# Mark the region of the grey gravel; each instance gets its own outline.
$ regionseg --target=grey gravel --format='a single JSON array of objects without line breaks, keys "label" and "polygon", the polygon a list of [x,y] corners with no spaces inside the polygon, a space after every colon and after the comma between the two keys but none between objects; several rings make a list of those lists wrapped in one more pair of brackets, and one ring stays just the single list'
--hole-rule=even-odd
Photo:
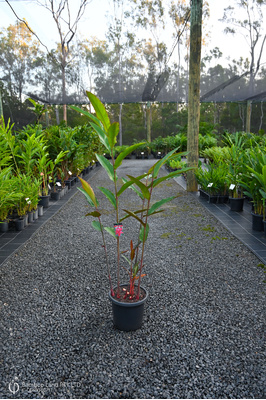
[{"label": "grey gravel", "polygon": [[[264,270],[259,266],[260,260],[203,208],[194,196],[185,192],[173,179],[158,186],[154,193],[154,200],[180,193],[180,197],[165,206],[165,211],[150,220],[150,233],[146,254],[146,276],[142,281],[150,293],[146,306],[143,327],[136,332],[120,332],[113,327],[103,252],[98,234],[90,226],[90,217],[83,217],[88,210],[84,196],[79,192],[22,247],[1,266],[1,367],[2,385],[0,391],[1,398],[266,398],[265,297],[266,288]],[[153,160],[127,160],[118,175],[142,173]],[[110,206],[100,191],[96,190],[98,198],[104,201],[104,221],[111,226],[115,222]],[[127,247],[136,223],[128,219],[124,223],[123,245]],[[94,187],[109,184],[103,169],[99,169],[90,181]],[[126,207],[132,207],[137,199],[131,191],[120,199]],[[112,246],[111,255],[115,253],[114,240],[108,236],[107,241]]]}]

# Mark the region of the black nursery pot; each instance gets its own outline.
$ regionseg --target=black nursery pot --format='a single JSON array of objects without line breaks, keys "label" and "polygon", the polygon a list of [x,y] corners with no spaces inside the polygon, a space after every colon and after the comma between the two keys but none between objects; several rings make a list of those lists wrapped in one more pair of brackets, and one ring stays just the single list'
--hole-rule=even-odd
[{"label": "black nursery pot", "polygon": [[[133,331],[138,329],[142,326],[144,311],[144,306],[146,301],[148,297],[148,293],[145,288],[141,287],[144,291],[146,295],[142,300],[136,302],[130,303],[126,303],[119,301],[111,296],[111,294],[109,291],[109,298],[112,302],[113,320],[114,326],[118,329],[122,331]],[[127,285],[121,285],[121,287],[127,287]]]},{"label": "black nursery pot", "polygon": [[252,218],[252,229],[256,231],[264,231],[263,216],[258,214],[251,212]]},{"label": "black nursery pot", "polygon": [[50,196],[48,195],[42,195],[44,196],[40,196],[39,205],[41,205],[45,208],[48,208],[49,206],[49,200]]},{"label": "black nursery pot", "polygon": [[236,211],[238,212],[243,211],[244,199],[245,198],[234,198],[230,197],[229,199],[230,203],[230,207],[231,211]]},{"label": "black nursery pot", "polygon": [[57,201],[60,199],[60,192],[58,191],[54,191],[56,192],[51,192],[51,199]]}]

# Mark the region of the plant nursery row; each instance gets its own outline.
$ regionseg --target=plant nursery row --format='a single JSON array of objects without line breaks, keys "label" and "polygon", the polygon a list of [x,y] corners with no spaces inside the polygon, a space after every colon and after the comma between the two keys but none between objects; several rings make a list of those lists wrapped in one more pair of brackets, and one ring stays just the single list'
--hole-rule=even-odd
[{"label": "plant nursery row", "polygon": [[27,126],[22,131],[14,133],[11,126],[3,121],[0,125],[0,232],[4,232],[9,229],[15,229],[20,230],[39,216],[42,211],[41,205],[46,208],[49,204],[49,199],[57,200],[65,194],[67,190],[73,186],[80,174],[85,173],[94,165],[95,152],[102,152],[102,147],[97,137],[89,126],[81,126],[74,128],[55,126],[43,130],[41,126]]},{"label": "plant nursery row", "polygon": [[243,205],[245,199],[249,201],[251,206],[252,222],[252,229],[266,232],[265,208],[266,196],[266,138],[249,134],[237,132],[235,135],[225,134],[224,147],[215,146],[204,150],[202,154],[205,159],[206,163],[202,164],[195,172],[200,189],[200,195],[206,198],[208,202],[217,203],[229,202],[231,210],[239,212],[243,211]]},{"label": "plant nursery row", "polygon": [[[102,154],[109,158],[93,129],[89,125],[79,126],[72,128],[64,126],[53,126],[43,129],[41,125],[29,125],[19,132],[13,132],[13,127],[3,121],[0,127],[0,231],[6,231],[7,227],[14,229],[17,220],[17,229],[21,229],[22,224],[20,220],[24,220],[24,225],[38,215],[38,205],[46,207],[49,199],[57,200],[63,196],[67,189],[74,185],[78,176],[87,172],[95,163],[95,153]],[[217,139],[214,134],[199,135],[199,155],[205,158],[207,164],[200,165],[195,172],[200,188],[200,194],[211,202],[223,202],[229,199],[232,206],[236,198],[241,203],[245,196],[251,201],[253,214],[260,215],[260,219],[265,220],[266,178],[266,141],[264,137],[243,133],[225,134],[222,146],[217,146]],[[187,146],[187,136],[183,133],[166,137],[159,137],[150,142],[144,141],[133,154],[136,158],[141,159],[151,157],[160,158],[173,149],[178,147],[180,151],[185,151]],[[168,167],[172,169],[179,169],[185,167],[186,163],[180,156],[168,163]],[[115,146],[115,157],[125,150],[127,146]]]}]

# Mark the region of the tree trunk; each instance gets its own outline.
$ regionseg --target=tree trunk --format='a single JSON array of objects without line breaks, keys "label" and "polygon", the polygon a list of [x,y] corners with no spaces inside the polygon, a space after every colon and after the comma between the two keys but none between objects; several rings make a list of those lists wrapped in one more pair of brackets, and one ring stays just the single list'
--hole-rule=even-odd
[{"label": "tree trunk", "polygon": [[[202,28],[202,0],[191,0],[191,15],[190,38],[190,49],[189,72],[189,87],[188,110],[188,126],[187,139],[188,161],[188,166],[190,167],[197,168],[199,156],[198,144],[199,130],[200,108],[200,72],[201,50]],[[198,184],[193,170],[187,172],[187,191],[198,191]]]},{"label": "tree trunk", "polygon": [[247,105],[246,120],[246,132],[249,133],[250,133],[251,127],[251,113],[252,107],[252,103],[249,99],[249,101],[247,101]]}]

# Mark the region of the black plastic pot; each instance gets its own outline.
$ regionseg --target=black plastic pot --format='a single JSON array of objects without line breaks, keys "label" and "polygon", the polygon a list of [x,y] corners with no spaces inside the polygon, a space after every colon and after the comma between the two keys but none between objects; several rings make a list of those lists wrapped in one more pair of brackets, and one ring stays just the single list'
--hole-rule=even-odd
[{"label": "black plastic pot", "polygon": [[48,208],[49,206],[49,198],[50,196],[48,195],[44,195],[46,196],[40,196],[39,205],[41,205],[45,208]]},{"label": "black plastic pot", "polygon": [[28,212],[28,223],[32,223],[34,221],[33,214],[34,214],[33,211],[29,211],[31,212]]},{"label": "black plastic pot", "polygon": [[[148,292],[144,287],[140,287],[145,291],[146,295],[144,299],[133,303],[127,303],[121,302],[111,296],[111,293],[109,293],[109,298],[112,302],[113,320],[114,326],[118,329],[122,331],[133,331],[139,329],[141,326],[143,321],[144,307],[146,301],[148,297]],[[127,287],[127,285],[121,285],[121,287]]]},{"label": "black plastic pot", "polygon": [[38,211],[39,205],[38,208],[34,210],[33,211],[33,219],[36,220],[38,219],[38,215],[39,215]]},{"label": "black plastic pot", "polygon": [[264,227],[264,233],[266,236],[266,220],[263,221]]},{"label": "black plastic pot", "polygon": [[229,197],[230,205],[231,212],[232,211],[236,211],[238,212],[243,211],[244,199],[245,198],[235,198]]},{"label": "black plastic pot", "polygon": [[36,219],[39,217],[43,216],[43,206],[42,205],[38,205],[37,212],[37,218]]},{"label": "black plastic pot", "polygon": [[60,192],[56,191],[55,192],[51,192],[51,199],[57,201],[60,199]]},{"label": "black plastic pot", "polygon": [[8,231],[8,229],[9,225],[8,220],[3,220],[5,221],[0,221],[0,233],[3,233]]},{"label": "black plastic pot", "polygon": [[256,214],[252,212],[251,211],[252,219],[252,229],[256,231],[263,231],[264,229],[263,219],[263,215]]},{"label": "black plastic pot", "polygon": [[24,228],[25,223],[24,222],[24,218],[17,218],[19,219],[15,219],[15,229],[18,231],[22,231]]},{"label": "black plastic pot", "polygon": [[218,195],[217,202],[217,203],[222,204],[227,203],[228,201],[228,195]]}]

